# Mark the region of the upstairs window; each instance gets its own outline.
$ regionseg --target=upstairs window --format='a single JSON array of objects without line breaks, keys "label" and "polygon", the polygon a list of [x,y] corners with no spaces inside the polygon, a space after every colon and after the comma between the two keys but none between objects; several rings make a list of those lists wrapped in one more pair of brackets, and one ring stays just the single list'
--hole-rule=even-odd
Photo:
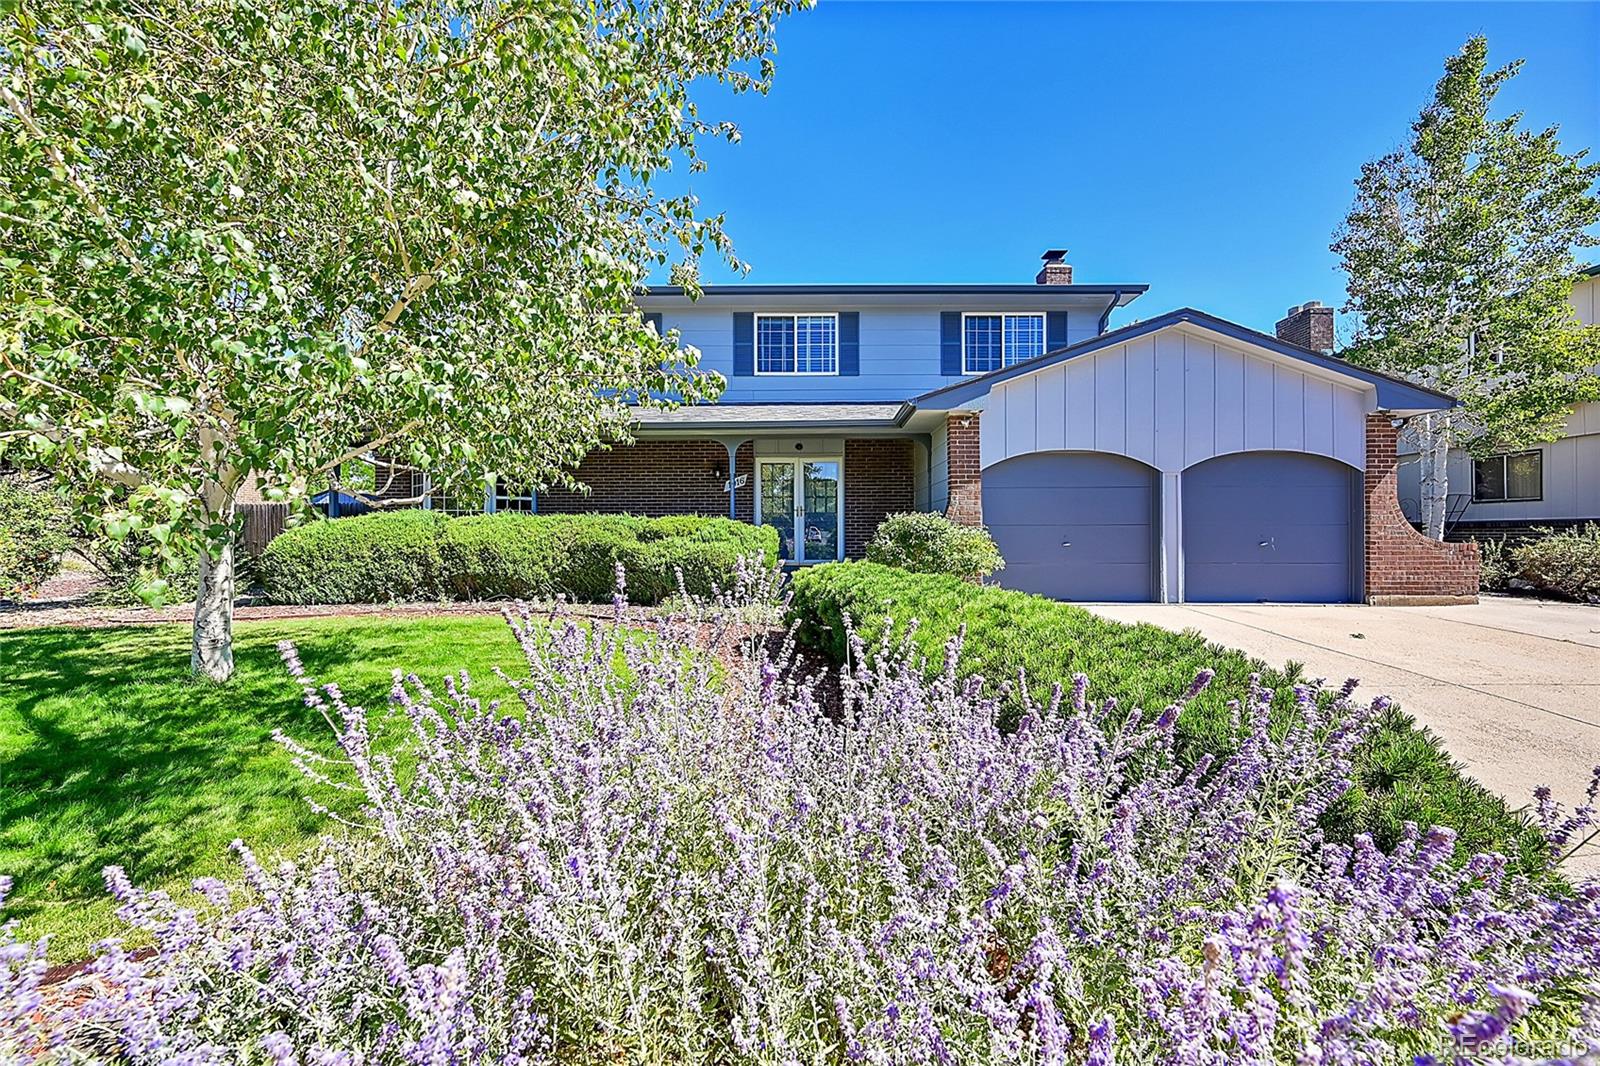
[{"label": "upstairs window", "polygon": [[963,374],[979,374],[996,370],[1042,355],[1045,350],[1045,316],[1041,313],[1006,314],[1002,313],[968,313],[963,316]]},{"label": "upstairs window", "polygon": [[1542,451],[1534,450],[1525,452],[1496,456],[1474,461],[1474,502],[1538,501],[1542,499]]},{"label": "upstairs window", "polygon": [[833,314],[768,315],[755,315],[755,371],[759,374],[833,375],[838,374],[838,317]]}]

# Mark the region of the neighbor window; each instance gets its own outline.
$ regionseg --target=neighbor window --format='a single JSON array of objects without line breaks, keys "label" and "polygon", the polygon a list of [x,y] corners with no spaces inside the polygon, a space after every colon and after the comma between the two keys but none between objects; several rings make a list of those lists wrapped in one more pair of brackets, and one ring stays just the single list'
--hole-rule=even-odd
[{"label": "neighbor window", "polygon": [[1542,499],[1542,451],[1534,450],[1520,453],[1494,456],[1474,462],[1474,502],[1533,501]]},{"label": "neighbor window", "polygon": [[495,512],[521,512],[530,513],[536,510],[534,495],[531,490],[497,479],[494,486],[493,497],[493,508]]},{"label": "neighbor window", "polygon": [[1014,314],[965,314],[963,324],[963,372],[969,374],[985,373],[1041,355],[1045,352],[1045,316],[1037,313]]},{"label": "neighbor window", "polygon": [[755,367],[758,374],[837,374],[838,324],[836,314],[816,315],[757,315],[755,319]]}]

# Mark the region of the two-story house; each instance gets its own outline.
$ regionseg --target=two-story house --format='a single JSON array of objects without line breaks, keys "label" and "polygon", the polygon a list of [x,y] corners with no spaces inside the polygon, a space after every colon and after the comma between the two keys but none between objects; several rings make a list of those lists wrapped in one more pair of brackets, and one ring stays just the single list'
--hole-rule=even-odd
[{"label": "two-story house", "polygon": [[[1524,535],[1539,527],[1568,528],[1600,520],[1600,402],[1586,402],[1573,408],[1561,438],[1515,452],[1475,460],[1462,449],[1452,449],[1448,458],[1447,479],[1451,506],[1446,534],[1450,540]],[[1600,324],[1600,266],[1585,267],[1572,291],[1571,301],[1578,319],[1586,325]],[[1400,492],[1404,509],[1413,520],[1419,518],[1419,466],[1414,460],[1414,450],[1408,448],[1402,460]]]},{"label": "two-story house", "polygon": [[724,514],[777,528],[785,557],[796,565],[858,556],[887,514],[926,509],[988,526],[1006,560],[999,584],[1072,600],[1328,602],[1476,596],[1476,546],[1428,542],[1403,519],[1394,489],[1396,421],[1410,414],[1449,406],[1451,398],[1332,358],[1331,309],[1311,304],[1295,309],[1272,336],[1187,308],[1110,330],[1111,313],[1146,293],[1143,283],[1077,283],[1062,251],[1050,251],[1032,284],[712,285],[694,301],[676,288],[652,288],[638,299],[650,322],[702,351],[701,367],[721,372],[728,385],[717,403],[641,413],[633,444],[595,451],[575,471],[590,490],[485,499],[488,510]]}]

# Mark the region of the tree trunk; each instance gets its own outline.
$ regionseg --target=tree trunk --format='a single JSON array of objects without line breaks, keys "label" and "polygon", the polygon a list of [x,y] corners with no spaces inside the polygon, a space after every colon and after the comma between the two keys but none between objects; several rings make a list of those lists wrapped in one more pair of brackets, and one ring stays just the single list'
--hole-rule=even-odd
[{"label": "tree trunk", "polygon": [[1419,441],[1420,455],[1419,502],[1424,534],[1433,539],[1443,541],[1448,507],[1448,478],[1449,424],[1445,415],[1429,414],[1423,417]]},{"label": "tree trunk", "polygon": [[192,671],[219,683],[230,679],[234,671],[232,640],[235,582],[234,557],[235,548],[231,534],[233,507],[230,501],[220,519],[231,531],[222,545],[201,549],[198,585],[195,607],[191,661]]}]

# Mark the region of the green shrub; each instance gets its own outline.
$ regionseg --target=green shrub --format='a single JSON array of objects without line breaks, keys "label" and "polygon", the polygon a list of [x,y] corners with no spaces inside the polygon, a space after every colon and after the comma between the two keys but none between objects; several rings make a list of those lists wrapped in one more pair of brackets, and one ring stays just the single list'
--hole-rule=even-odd
[{"label": "green shrub", "polygon": [[1505,536],[1500,538],[1478,542],[1480,555],[1480,589],[1487,591],[1504,591],[1508,586],[1510,581],[1515,575],[1513,556],[1513,549],[1508,547]]},{"label": "green shrub", "polygon": [[[945,644],[966,627],[958,673],[964,678],[980,674],[992,684],[1015,683],[1021,671],[1034,698],[1047,701],[1054,684],[1070,685],[1074,672],[1089,676],[1092,699],[1116,698],[1120,707],[1157,710],[1181,692],[1203,667],[1216,671],[1211,687],[1188,705],[1176,724],[1177,753],[1190,763],[1205,753],[1224,755],[1233,749],[1238,734],[1228,702],[1243,695],[1253,672],[1275,691],[1274,720],[1286,723],[1296,712],[1291,685],[1301,670],[1278,671],[1237,651],[1209,643],[1193,632],[1176,633],[1146,624],[1128,625],[1103,619],[1079,607],[1012,590],[975,586],[950,576],[915,574],[871,563],[841,563],[808,568],[794,575],[790,611],[801,642],[842,663],[846,649],[844,618],[848,615],[870,650],[891,626],[896,639],[916,620],[914,640],[932,672],[943,667]],[[1367,831],[1387,847],[1399,839],[1406,821],[1447,825],[1459,832],[1465,851],[1500,850],[1529,872],[1544,867],[1540,837],[1499,798],[1465,776],[1432,734],[1398,710],[1391,710],[1358,758],[1356,784],[1330,815],[1326,829],[1339,840]],[[1002,703],[1005,720],[1013,720],[1020,700],[1012,696]]]},{"label": "green shrub", "polygon": [[67,509],[59,497],[21,475],[2,475],[0,479],[0,599],[20,598],[32,592],[59,571],[63,554],[71,547]]},{"label": "green shrub", "polygon": [[618,562],[626,569],[630,601],[655,604],[677,592],[680,569],[688,591],[699,596],[730,584],[739,560],[760,554],[769,564],[777,557],[776,531],[726,519],[689,516],[649,519],[623,515],[535,515],[511,513],[446,518],[433,512],[409,511],[311,523],[277,537],[263,555],[260,574],[269,599],[283,603],[385,602],[408,599],[538,599],[564,595],[578,602],[604,602],[612,596]]},{"label": "green shrub", "polygon": [[984,527],[958,524],[939,514],[915,512],[891,515],[880,524],[866,550],[867,561],[927,574],[944,574],[970,580],[984,577],[1004,567],[1004,562],[993,539]]},{"label": "green shrub", "polygon": [[285,532],[270,542],[258,561],[259,577],[271,601],[286,604],[365,603],[439,599],[444,592],[439,541],[446,517],[433,511],[407,510],[331,520],[313,520]]},{"label": "green shrub", "polygon": [[1540,535],[1511,549],[1513,576],[1537,589],[1581,600],[1600,600],[1600,525],[1592,522],[1581,527],[1562,531],[1540,530]]}]

